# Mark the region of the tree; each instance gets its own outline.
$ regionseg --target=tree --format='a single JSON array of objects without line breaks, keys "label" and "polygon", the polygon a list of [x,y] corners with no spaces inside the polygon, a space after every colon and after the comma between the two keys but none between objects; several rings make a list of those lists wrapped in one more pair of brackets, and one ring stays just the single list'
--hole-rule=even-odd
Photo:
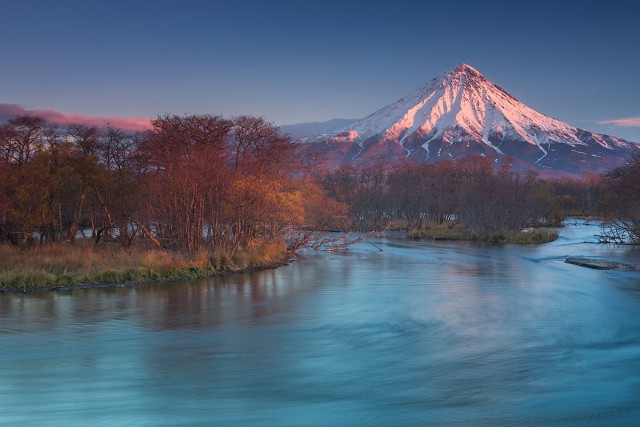
[{"label": "tree", "polygon": [[17,164],[19,166],[29,162],[45,145],[54,132],[54,128],[47,124],[46,120],[38,116],[22,115],[9,120],[8,123],[0,128],[0,157],[4,162]]},{"label": "tree", "polygon": [[232,166],[244,173],[259,174],[266,173],[277,176],[289,174],[301,166],[298,159],[294,157],[295,146],[287,136],[280,134],[278,128],[259,117],[243,116],[233,117],[233,126],[228,143],[229,153]]},{"label": "tree", "polygon": [[610,241],[620,242],[626,240],[635,245],[640,243],[640,155],[634,155],[629,164],[615,169],[604,176],[604,183],[606,187],[606,195],[603,201],[604,207],[609,213],[610,218],[605,224],[604,237]]}]

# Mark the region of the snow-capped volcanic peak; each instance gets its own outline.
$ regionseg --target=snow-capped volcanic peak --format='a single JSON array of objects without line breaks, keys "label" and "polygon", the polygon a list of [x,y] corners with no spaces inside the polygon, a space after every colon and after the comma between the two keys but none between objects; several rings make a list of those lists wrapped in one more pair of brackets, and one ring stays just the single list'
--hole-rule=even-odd
[{"label": "snow-capped volcanic peak", "polygon": [[563,170],[572,173],[589,170],[601,170],[626,158],[631,151],[638,151],[638,145],[615,137],[597,134],[577,128],[542,114],[526,106],[466,63],[449,70],[408,95],[339,131],[320,139],[318,148],[330,163],[345,163],[353,161],[371,161],[382,158],[395,159],[406,157],[418,161],[435,161],[446,156],[452,158],[478,153],[497,160],[506,156],[539,167]]},{"label": "snow-capped volcanic peak", "polygon": [[[422,87],[392,104],[354,123],[348,130],[356,131],[362,140],[381,134],[392,139],[401,135],[400,144],[417,132],[430,136],[431,140],[442,137],[448,129],[457,128],[470,136],[480,139],[499,153],[499,148],[489,141],[489,136],[499,135],[501,139],[517,136],[535,146],[556,142],[581,145],[584,143],[577,137],[578,129],[560,121],[543,115],[528,107],[488,80],[474,68],[464,63],[434,79]],[[595,139],[598,143],[608,148],[608,143],[603,139]],[[618,139],[617,143],[624,145],[624,141]]]}]

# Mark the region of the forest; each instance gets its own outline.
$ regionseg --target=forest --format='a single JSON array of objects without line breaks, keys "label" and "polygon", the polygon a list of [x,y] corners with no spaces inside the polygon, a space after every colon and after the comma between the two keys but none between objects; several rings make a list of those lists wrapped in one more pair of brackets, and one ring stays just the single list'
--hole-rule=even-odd
[{"label": "forest", "polygon": [[17,116],[0,127],[0,244],[5,252],[37,258],[38,248],[79,246],[93,250],[130,251],[141,248],[178,254],[184,265],[197,265],[206,269],[227,268],[235,256],[259,248],[272,247],[270,261],[298,249],[331,240],[318,237],[320,232],[406,230],[411,237],[475,239],[496,242],[539,243],[555,238],[551,232],[530,232],[531,240],[522,240],[523,230],[543,226],[559,226],[567,216],[596,217],[607,220],[606,241],[639,243],[640,232],[640,157],[604,176],[591,175],[580,179],[543,179],[536,173],[519,174],[507,166],[497,169],[484,157],[471,157],[456,162],[349,165],[326,171],[312,156],[301,157],[296,143],[263,118],[244,116],[230,118],[208,115],[165,115],[152,120],[149,131],[131,134],[115,128],[100,129],[81,125],[56,126],[37,116]]}]

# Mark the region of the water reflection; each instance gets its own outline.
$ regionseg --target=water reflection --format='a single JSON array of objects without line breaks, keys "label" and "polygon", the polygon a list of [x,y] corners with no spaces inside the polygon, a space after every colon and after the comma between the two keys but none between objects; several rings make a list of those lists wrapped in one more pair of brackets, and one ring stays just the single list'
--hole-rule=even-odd
[{"label": "water reflection", "polygon": [[361,245],[346,254],[307,254],[289,266],[275,270],[187,283],[124,288],[79,290],[22,295],[0,295],[0,424],[13,425],[302,425],[590,425],[633,425],[640,416],[640,276],[636,273],[595,271],[563,263],[567,255],[600,256],[638,264],[640,251],[581,243],[594,233],[587,225],[563,229],[560,241],[540,247],[499,246],[444,242],[413,242],[396,235],[379,241],[383,253]]}]

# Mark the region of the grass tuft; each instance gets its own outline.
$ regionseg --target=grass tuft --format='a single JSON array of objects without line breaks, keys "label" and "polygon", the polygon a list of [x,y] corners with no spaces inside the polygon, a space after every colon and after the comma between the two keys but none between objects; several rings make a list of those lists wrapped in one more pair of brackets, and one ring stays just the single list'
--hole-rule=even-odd
[{"label": "grass tuft", "polygon": [[408,231],[408,238],[414,239],[453,240],[479,241],[503,244],[509,243],[514,244],[541,244],[551,242],[558,238],[558,234],[556,231],[547,229],[529,229],[518,232],[512,232],[498,233],[491,235],[475,235],[466,230],[460,225],[453,222],[444,222],[446,223],[430,226],[423,230],[413,229]]},{"label": "grass tuft", "polygon": [[474,240],[473,235],[467,231],[466,231],[464,227],[452,221],[448,221],[440,224],[436,224],[428,226],[424,229],[413,229],[408,231],[408,237],[412,239],[452,240]]}]

